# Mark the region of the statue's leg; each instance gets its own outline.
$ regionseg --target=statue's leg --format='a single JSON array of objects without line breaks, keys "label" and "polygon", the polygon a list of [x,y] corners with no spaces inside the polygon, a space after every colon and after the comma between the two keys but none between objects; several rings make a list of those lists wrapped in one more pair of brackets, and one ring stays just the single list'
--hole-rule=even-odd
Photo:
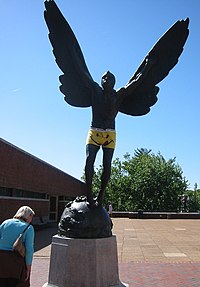
[{"label": "statue's leg", "polygon": [[86,158],[85,171],[86,181],[87,195],[87,199],[90,205],[93,206],[94,206],[95,203],[94,202],[92,192],[92,183],[94,172],[94,164],[96,157],[96,155],[100,147],[92,144],[87,144],[86,147]]},{"label": "statue's leg", "polygon": [[104,196],[106,187],[110,178],[111,172],[111,164],[114,151],[115,150],[111,148],[107,148],[103,147],[103,167],[101,179],[101,184],[100,191],[97,198],[98,205],[102,205],[103,203]]}]

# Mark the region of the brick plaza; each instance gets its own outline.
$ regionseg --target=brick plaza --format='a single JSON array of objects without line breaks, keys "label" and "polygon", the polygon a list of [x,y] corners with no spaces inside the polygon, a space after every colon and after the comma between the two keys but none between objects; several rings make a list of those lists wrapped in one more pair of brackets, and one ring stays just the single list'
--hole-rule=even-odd
[{"label": "brick plaza", "polygon": [[[142,219],[113,218],[113,234],[117,235],[118,255],[120,279],[131,287],[157,287],[200,287],[200,220],[155,219],[150,219],[146,220]],[[50,257],[50,249],[51,237],[57,233],[57,227],[52,227],[40,231],[36,231],[35,250],[32,270],[31,283],[31,287],[41,287],[48,279],[48,272]]]}]

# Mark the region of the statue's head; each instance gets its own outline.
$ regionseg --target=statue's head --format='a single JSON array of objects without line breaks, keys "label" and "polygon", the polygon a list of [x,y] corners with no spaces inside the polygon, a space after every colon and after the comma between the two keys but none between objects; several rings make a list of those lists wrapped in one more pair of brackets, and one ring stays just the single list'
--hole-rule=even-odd
[{"label": "statue's head", "polygon": [[107,90],[113,89],[115,84],[115,76],[110,72],[108,71],[104,74],[103,75],[101,79],[101,84],[104,89]]}]

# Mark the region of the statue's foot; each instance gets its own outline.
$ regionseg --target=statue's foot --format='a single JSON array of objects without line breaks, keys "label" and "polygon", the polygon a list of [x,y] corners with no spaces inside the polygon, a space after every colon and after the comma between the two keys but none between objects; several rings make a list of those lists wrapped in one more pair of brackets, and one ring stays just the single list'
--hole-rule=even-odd
[{"label": "statue's foot", "polygon": [[88,199],[88,206],[89,208],[93,208],[96,207],[96,201],[95,203],[94,199],[90,199],[89,201]]},{"label": "statue's foot", "polygon": [[103,207],[103,202],[99,201],[97,201],[96,204],[98,207]]},{"label": "statue's foot", "polygon": [[96,200],[97,206],[98,206],[102,207],[103,205],[103,197],[104,193],[100,192]]},{"label": "statue's foot", "polygon": [[88,207],[91,208],[99,207],[103,207],[103,201],[98,201],[98,199],[96,198],[93,199],[89,201],[88,199]]}]

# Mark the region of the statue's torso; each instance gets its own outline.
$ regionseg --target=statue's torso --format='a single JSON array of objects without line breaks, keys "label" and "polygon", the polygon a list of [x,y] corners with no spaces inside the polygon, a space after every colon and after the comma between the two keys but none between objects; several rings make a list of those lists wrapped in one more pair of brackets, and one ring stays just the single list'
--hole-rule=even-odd
[{"label": "statue's torso", "polygon": [[113,89],[111,93],[106,94],[105,91],[98,86],[97,85],[94,94],[93,92],[92,103],[92,121],[91,126],[96,128],[107,129],[115,129],[115,119],[118,112],[118,102],[117,98],[118,96],[116,91],[114,90]]}]

